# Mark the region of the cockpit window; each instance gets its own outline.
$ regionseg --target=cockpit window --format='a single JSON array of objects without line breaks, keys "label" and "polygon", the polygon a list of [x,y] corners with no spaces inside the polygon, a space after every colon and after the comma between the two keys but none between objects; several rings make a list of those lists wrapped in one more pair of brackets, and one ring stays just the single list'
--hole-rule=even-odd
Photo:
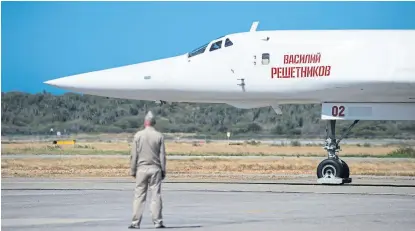
[{"label": "cockpit window", "polygon": [[225,42],[225,47],[231,46],[234,44],[232,42],[228,37]]},{"label": "cockpit window", "polygon": [[[196,56],[205,52],[206,49],[209,44],[210,43],[208,43],[204,45],[200,47],[199,47],[188,53],[188,57],[190,58],[191,57]],[[223,39],[212,44],[209,50],[209,51],[213,51],[221,48],[222,47]],[[227,47],[231,46],[233,45],[232,41],[228,38],[226,38],[224,46]],[[222,36],[216,39],[215,40],[223,38],[225,36]]]},{"label": "cockpit window", "polygon": [[221,48],[222,42],[222,40],[221,40],[219,41],[218,41],[212,44],[210,48],[210,51],[213,51]]},{"label": "cockpit window", "polygon": [[188,55],[189,58],[200,54],[204,53],[204,52],[207,47],[209,43],[206,44],[190,52]]}]

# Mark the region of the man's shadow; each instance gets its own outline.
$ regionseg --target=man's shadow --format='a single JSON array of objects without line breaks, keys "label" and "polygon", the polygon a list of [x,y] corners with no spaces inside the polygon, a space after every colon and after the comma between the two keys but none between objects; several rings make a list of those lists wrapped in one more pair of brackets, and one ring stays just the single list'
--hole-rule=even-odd
[{"label": "man's shadow", "polygon": [[164,230],[165,229],[174,229],[189,228],[200,228],[203,226],[199,225],[195,225],[193,226],[165,226]]},{"label": "man's shadow", "polygon": [[[192,226],[164,226],[166,227],[161,229],[161,230],[166,229],[181,229],[185,228],[183,229],[188,228],[200,228],[203,226],[199,225],[194,225]],[[155,229],[153,228],[141,228],[144,229]]]}]

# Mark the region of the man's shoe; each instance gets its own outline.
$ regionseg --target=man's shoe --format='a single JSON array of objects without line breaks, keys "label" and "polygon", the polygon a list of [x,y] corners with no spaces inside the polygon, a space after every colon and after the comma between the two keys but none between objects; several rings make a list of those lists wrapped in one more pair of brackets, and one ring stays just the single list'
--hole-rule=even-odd
[{"label": "man's shoe", "polygon": [[157,224],[156,223],[155,228],[167,228],[162,224]]},{"label": "man's shoe", "polygon": [[128,229],[140,229],[140,226],[132,224],[129,226],[128,225]]}]

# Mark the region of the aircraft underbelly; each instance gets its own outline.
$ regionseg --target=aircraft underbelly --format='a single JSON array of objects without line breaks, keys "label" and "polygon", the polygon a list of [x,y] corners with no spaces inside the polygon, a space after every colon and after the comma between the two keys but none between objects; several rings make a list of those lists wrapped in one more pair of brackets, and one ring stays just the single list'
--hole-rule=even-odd
[{"label": "aircraft underbelly", "polygon": [[305,89],[301,91],[284,91],[282,92],[269,90],[265,91],[250,91],[250,89],[237,91],[215,90],[210,89],[203,91],[198,90],[196,91],[188,90],[186,91],[174,89],[157,88],[151,89],[130,89],[126,90],[116,89],[81,89],[67,89],[87,94],[109,97],[139,100],[160,100],[172,102],[191,102],[214,103],[243,102],[254,102],[261,105],[269,103],[288,104],[303,104],[327,102],[415,102],[415,83],[384,83],[372,83],[349,85],[328,85],[324,88],[314,89]]}]

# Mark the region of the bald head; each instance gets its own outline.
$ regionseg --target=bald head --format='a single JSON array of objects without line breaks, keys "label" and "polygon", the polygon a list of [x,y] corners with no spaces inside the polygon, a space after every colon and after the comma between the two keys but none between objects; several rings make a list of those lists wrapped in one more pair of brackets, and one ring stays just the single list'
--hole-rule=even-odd
[{"label": "bald head", "polygon": [[144,119],[144,125],[147,126],[153,126],[157,123],[156,122],[155,118],[152,112],[150,110],[146,115]]}]

